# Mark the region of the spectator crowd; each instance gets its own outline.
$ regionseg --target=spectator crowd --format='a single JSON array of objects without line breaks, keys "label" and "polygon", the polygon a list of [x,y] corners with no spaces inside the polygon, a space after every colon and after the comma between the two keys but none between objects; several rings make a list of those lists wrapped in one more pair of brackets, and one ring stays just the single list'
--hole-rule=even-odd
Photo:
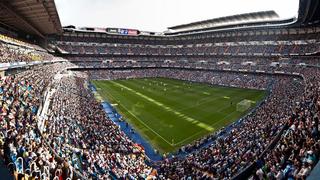
[{"label": "spectator crowd", "polygon": [[1,139],[0,144],[2,152],[1,156],[4,160],[17,179],[28,178],[54,178],[56,175],[58,179],[62,178],[67,179],[70,175],[71,170],[67,162],[63,159],[57,156],[52,151],[42,136],[37,127],[38,118],[37,114],[41,103],[41,98],[45,89],[49,87],[54,75],[60,70],[66,67],[68,64],[58,63],[54,64],[33,67],[30,69],[15,75],[9,75],[1,78],[0,82],[1,106],[0,127]]},{"label": "spectator crowd", "polygon": [[[39,177],[43,176],[48,177],[70,178],[78,175],[93,179],[124,178],[134,179],[145,178],[195,179],[208,178],[228,179],[238,174],[252,163],[257,163],[256,169],[251,178],[262,179],[305,178],[310,172],[317,162],[319,154],[318,132],[319,126],[318,114],[319,102],[318,96],[320,72],[314,67],[302,67],[290,66],[276,67],[276,70],[285,70],[296,75],[254,73],[252,72],[193,70],[174,68],[158,68],[115,70],[62,71],[73,64],[70,63],[55,63],[50,65],[37,66],[14,75],[9,75],[1,78],[1,139],[2,155],[12,170],[16,172],[17,177],[28,176]],[[270,94],[264,102],[252,113],[242,119],[240,123],[231,125],[231,131],[222,130],[181,148],[179,151],[188,154],[184,157],[167,158],[152,165],[142,150],[113,123],[105,114],[102,107],[95,99],[88,87],[89,79],[116,79],[139,78],[143,77],[161,77],[213,84],[246,88],[265,89],[270,88]],[[37,124],[37,116],[38,110],[43,101],[42,97],[46,90],[51,90],[50,103],[46,117],[44,130],[39,130]],[[204,148],[197,148],[210,137],[215,142]],[[267,148],[277,136],[281,136],[274,148]]]},{"label": "spectator crowd", "polygon": [[53,149],[59,154],[70,161],[76,169],[80,171],[85,177],[96,179],[108,179],[112,178],[121,179],[145,179],[151,176],[154,172],[153,168],[146,165],[145,161],[147,161],[145,154],[124,134],[114,122],[107,118],[100,104],[96,100],[86,85],[86,76],[82,73],[77,73],[74,75],[65,75],[54,84],[56,91],[53,93],[51,106],[48,114],[49,118],[46,124],[46,134]]},{"label": "spectator crowd", "polygon": [[[315,58],[294,58],[290,59],[272,58],[264,58],[258,59],[250,57],[244,58],[180,58],[174,57],[164,60],[160,58],[113,58],[109,59],[93,58],[88,61],[77,57],[71,59],[74,64],[67,62],[33,66],[18,72],[0,77],[0,156],[18,179],[76,179],[81,178],[100,179],[229,179],[236,176],[254,164],[254,169],[251,173],[251,179],[306,179],[318,161],[320,152],[319,133],[320,81],[319,60]],[[162,77],[217,85],[268,90],[270,94],[254,111],[230,126],[228,130],[224,129],[178,149],[186,156],[169,157],[157,162],[151,162],[145,154],[143,149],[120,130],[118,126],[106,116],[105,112],[88,87],[89,80],[102,79],[112,80],[145,77]],[[176,47],[145,47],[138,45],[130,48],[128,44],[93,47],[76,47],[63,44],[72,51],[93,53],[144,54],[196,54],[217,52],[217,54],[258,53],[287,53],[319,51],[316,42],[306,45],[272,45],[268,44],[236,46],[223,45],[219,46],[202,44],[190,47],[186,44]],[[53,56],[33,47],[25,47],[29,45],[19,41],[9,42],[0,38],[0,63],[29,62],[37,60],[51,60]],[[210,140],[214,141],[208,146],[201,146]],[[44,126],[40,128],[39,123],[44,119]],[[77,65],[78,69],[66,70]]]},{"label": "spectator crowd", "polygon": [[[249,73],[229,72],[197,71],[170,69],[145,69],[143,70],[128,70],[124,71],[102,70],[96,70],[88,71],[89,76],[94,79],[120,79],[150,77],[161,77],[215,84],[226,86],[233,86],[245,88],[251,88],[266,89],[269,84],[273,81],[272,92],[269,98],[253,113],[248,116],[239,124],[234,126],[231,132],[226,134],[222,137],[216,139],[215,143],[208,147],[190,154],[185,158],[180,158],[166,159],[162,162],[158,164],[160,177],[168,177],[171,179],[192,178],[190,179],[213,178],[221,179],[226,178],[231,178],[245,168],[251,163],[265,150],[275,136],[277,136],[285,124],[286,120],[290,115],[291,109],[295,104],[295,102],[301,100],[304,88],[303,82],[301,78],[281,75],[258,75]],[[180,151],[189,151],[199,146],[199,142],[182,147]]]},{"label": "spectator crowd", "polygon": [[54,56],[49,54],[43,49],[37,46],[35,47],[30,44],[25,43],[21,41],[12,41],[15,39],[9,38],[0,34],[0,63],[4,63],[23,62],[42,61],[43,60],[51,60],[55,57]]}]

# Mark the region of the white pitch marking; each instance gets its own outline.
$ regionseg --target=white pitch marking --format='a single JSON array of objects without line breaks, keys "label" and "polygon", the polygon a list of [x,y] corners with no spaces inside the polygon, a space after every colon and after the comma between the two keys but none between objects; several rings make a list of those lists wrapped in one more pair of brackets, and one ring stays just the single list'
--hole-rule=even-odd
[{"label": "white pitch marking", "polygon": [[[134,114],[124,106],[120,103],[121,104],[117,104],[122,107],[127,111],[139,121],[146,127],[162,139],[167,143],[172,146],[174,145],[172,144],[167,140],[159,134],[146,124],[142,121]],[[115,101],[116,99],[111,93],[107,92]],[[112,82],[111,80],[110,82]]]},{"label": "white pitch marking", "polygon": [[200,127],[209,131],[213,131],[215,129],[212,127],[207,125],[207,124],[200,122],[199,121],[192,118],[186,115],[176,111],[169,107],[149,97],[134,90],[124,85],[114,82],[110,82],[116,85],[126,89],[147,100],[161,107],[169,112],[170,112],[176,115],[181,117],[186,120],[195,124]]}]

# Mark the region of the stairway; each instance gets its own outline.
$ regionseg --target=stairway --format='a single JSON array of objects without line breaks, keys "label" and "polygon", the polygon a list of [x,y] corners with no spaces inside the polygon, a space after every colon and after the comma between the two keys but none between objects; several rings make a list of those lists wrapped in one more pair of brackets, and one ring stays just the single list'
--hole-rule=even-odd
[{"label": "stairway", "polygon": [[4,162],[2,158],[0,158],[0,179],[9,180],[14,180],[14,178],[12,174],[10,174],[10,172],[8,168],[6,167]]}]

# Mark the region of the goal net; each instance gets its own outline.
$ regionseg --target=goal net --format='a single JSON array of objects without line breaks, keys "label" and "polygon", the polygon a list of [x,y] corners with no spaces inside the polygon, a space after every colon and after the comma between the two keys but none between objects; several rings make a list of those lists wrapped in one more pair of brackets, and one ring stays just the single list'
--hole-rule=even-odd
[{"label": "goal net", "polygon": [[237,102],[236,110],[239,112],[243,112],[247,110],[251,107],[251,101],[246,99],[243,100],[238,103]]}]

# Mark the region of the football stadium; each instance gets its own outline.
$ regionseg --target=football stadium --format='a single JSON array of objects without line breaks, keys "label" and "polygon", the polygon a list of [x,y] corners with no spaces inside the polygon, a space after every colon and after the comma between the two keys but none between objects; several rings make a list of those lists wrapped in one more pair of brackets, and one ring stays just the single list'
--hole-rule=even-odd
[{"label": "football stadium", "polygon": [[[0,0],[0,180],[68,180],[133,179],[192,180],[196,179],[271,180],[320,180],[320,122],[320,0],[285,0],[281,1],[233,0],[218,1],[140,0],[131,1],[127,0],[108,1],[98,0]],[[285,17],[284,11],[294,12]],[[293,8],[294,1],[298,7]]]}]

